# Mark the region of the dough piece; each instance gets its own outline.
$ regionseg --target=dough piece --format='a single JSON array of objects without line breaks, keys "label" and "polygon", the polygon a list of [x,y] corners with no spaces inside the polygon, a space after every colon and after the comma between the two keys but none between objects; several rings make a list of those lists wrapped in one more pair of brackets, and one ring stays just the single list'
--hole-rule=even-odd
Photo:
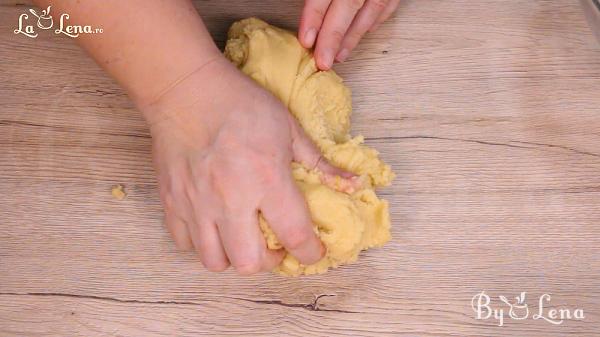
[{"label": "dough piece", "polygon": [[[334,189],[323,183],[319,172],[307,169],[296,163],[292,164],[293,175],[308,204],[317,233],[328,249],[326,256],[315,264],[306,266],[301,264],[289,253],[275,271],[285,275],[294,275],[324,273],[328,268],[356,261],[361,250],[384,245],[390,238],[390,221],[387,201],[378,198],[372,188],[389,185],[394,177],[390,167],[380,160],[377,151],[363,144],[363,137],[359,136],[354,138],[350,137],[351,93],[334,71],[318,71],[311,52],[301,46],[293,33],[272,26],[256,18],[249,18],[234,23],[230,29],[225,54],[238,68],[272,93],[283,102],[329,161],[341,168],[360,175],[365,184],[364,188],[349,194]],[[264,219],[260,216],[260,225],[270,249],[283,248]]]},{"label": "dough piece", "polygon": [[114,185],[111,189],[111,193],[114,198],[118,200],[122,200],[126,197],[126,193],[123,185],[119,184],[118,185]]}]

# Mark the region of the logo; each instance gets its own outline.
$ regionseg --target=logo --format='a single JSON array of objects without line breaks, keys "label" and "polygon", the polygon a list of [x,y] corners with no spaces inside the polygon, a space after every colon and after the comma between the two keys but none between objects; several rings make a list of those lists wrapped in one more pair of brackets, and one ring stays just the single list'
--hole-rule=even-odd
[{"label": "logo", "polygon": [[508,317],[513,320],[524,320],[528,319],[537,320],[541,319],[553,325],[561,325],[567,320],[582,320],[585,318],[583,309],[555,308],[550,308],[551,294],[544,294],[539,297],[537,303],[538,304],[537,311],[531,310],[526,302],[526,292],[521,292],[515,299],[514,304],[504,296],[498,296],[501,307],[494,307],[491,297],[483,291],[473,297],[471,301],[471,306],[475,313],[475,318],[479,320],[496,319],[498,326],[503,326],[505,317],[506,308],[508,311]]},{"label": "logo", "polygon": [[[14,30],[14,34],[21,34],[31,38],[36,38],[38,35],[37,29],[48,30],[54,28],[54,17],[50,14],[51,6],[49,6],[39,14],[35,9],[28,9],[31,16],[27,13],[24,13],[19,16],[18,23],[18,28]],[[69,25],[70,14],[64,13],[60,15],[58,22],[58,27],[54,30],[54,34],[58,35],[62,34],[74,38],[78,37],[81,34],[95,34],[104,32],[102,28],[94,28],[88,25]],[[37,20],[35,23],[31,22]]]}]

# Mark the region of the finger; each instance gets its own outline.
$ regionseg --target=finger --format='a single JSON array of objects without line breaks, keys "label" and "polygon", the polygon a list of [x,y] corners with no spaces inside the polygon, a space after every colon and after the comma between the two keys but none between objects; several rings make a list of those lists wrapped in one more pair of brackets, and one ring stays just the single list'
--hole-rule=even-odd
[{"label": "finger", "polygon": [[194,246],[200,257],[200,260],[207,270],[214,272],[218,272],[226,270],[230,264],[223,247],[220,239],[216,224],[212,221],[200,220],[197,224],[190,227],[190,233]]},{"label": "finger", "polygon": [[303,10],[300,23],[299,33],[298,37],[302,45],[306,48],[312,48],[314,44],[326,13],[331,1],[332,0],[306,0]]},{"label": "finger", "polygon": [[381,24],[391,17],[391,15],[395,12],[398,7],[400,3],[400,0],[390,0],[387,6],[373,25],[369,30],[369,32],[372,32],[378,29]]},{"label": "finger", "polygon": [[318,68],[322,70],[329,70],[333,64],[334,58],[337,54],[342,41],[356,14],[361,8],[365,0],[333,0],[328,10],[321,29],[319,33],[315,52],[315,56]]},{"label": "finger", "polygon": [[188,229],[188,223],[171,212],[165,212],[164,222],[170,233],[178,249],[185,251],[191,250],[193,248],[193,244]]},{"label": "finger", "polygon": [[[313,166],[308,166],[309,168],[318,170],[318,171],[322,172],[321,178],[321,182],[326,185],[335,190],[350,194],[363,188],[365,183],[360,176],[337,167],[331,164],[327,159],[320,155],[317,160],[317,164]],[[304,162],[299,159],[294,159],[298,162]]]},{"label": "finger", "polygon": [[240,275],[249,275],[264,271],[270,271],[280,263],[284,256],[283,250],[268,250],[265,240],[258,223],[258,215],[256,211],[239,214],[228,214],[218,223],[218,227],[223,245],[231,264]]},{"label": "finger", "polygon": [[323,157],[321,152],[318,148],[306,134],[295,119],[292,116],[290,120],[293,141],[292,148],[294,161],[301,163],[306,167],[312,169],[317,169],[326,174],[334,176],[339,176],[343,178],[348,179],[355,177],[357,175],[339,168],[329,163],[329,161]]},{"label": "finger", "polygon": [[322,155],[320,151],[308,137],[302,137],[294,141],[293,146],[293,155],[294,161],[301,163],[307,168],[312,169],[317,169],[326,175],[337,176],[347,179],[350,179],[356,176],[354,173],[344,170],[333,165]]},{"label": "finger", "polygon": [[288,168],[281,169],[281,177],[273,181],[272,185],[267,187],[267,193],[261,202],[260,209],[265,219],[270,226],[274,233],[286,250],[304,264],[311,264],[320,260],[324,254],[325,248],[315,233],[309,211],[305,200],[295,183]]},{"label": "finger", "polygon": [[342,62],[346,60],[350,53],[358,44],[364,35],[373,25],[376,22],[380,15],[387,7],[389,0],[367,0],[366,4],[361,9],[358,13],[347,32],[342,43],[340,50],[336,57],[337,62]]}]

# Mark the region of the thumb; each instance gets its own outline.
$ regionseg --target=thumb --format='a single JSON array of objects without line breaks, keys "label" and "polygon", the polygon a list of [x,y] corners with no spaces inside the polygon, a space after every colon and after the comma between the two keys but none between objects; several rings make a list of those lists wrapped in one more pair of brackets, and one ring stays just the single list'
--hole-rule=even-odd
[{"label": "thumb", "polygon": [[294,161],[299,162],[309,169],[316,169],[323,173],[322,178],[322,182],[334,189],[342,191],[347,193],[351,193],[360,188],[362,184],[360,177],[353,173],[342,169],[333,165],[324,157],[318,148],[305,132],[294,117],[290,115],[292,135],[292,148]]}]

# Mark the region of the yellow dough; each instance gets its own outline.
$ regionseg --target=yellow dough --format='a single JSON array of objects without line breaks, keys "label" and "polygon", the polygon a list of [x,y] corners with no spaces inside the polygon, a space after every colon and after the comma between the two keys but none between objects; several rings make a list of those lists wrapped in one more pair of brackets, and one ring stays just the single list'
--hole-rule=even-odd
[{"label": "yellow dough", "polygon": [[119,184],[114,186],[111,189],[111,193],[114,198],[118,200],[122,200],[126,197],[126,193],[123,185]]},{"label": "yellow dough", "polygon": [[[362,188],[351,193],[345,193],[325,184],[319,172],[307,169],[296,163],[292,164],[293,175],[308,204],[317,233],[327,248],[327,255],[314,265],[303,265],[289,253],[275,271],[285,275],[294,275],[324,273],[328,268],[356,261],[361,250],[380,246],[390,240],[390,221],[387,201],[377,198],[374,187],[389,185],[394,177],[390,167],[380,160],[377,151],[363,144],[363,137],[350,137],[351,93],[334,71],[318,71],[311,52],[301,46],[294,34],[270,25],[256,18],[249,18],[234,23],[229,31],[225,54],[238,68],[280,99],[297,119],[301,125],[323,153],[324,157],[337,166],[361,176],[364,183]],[[278,249],[282,247],[262,216],[260,224],[270,249]]]}]

